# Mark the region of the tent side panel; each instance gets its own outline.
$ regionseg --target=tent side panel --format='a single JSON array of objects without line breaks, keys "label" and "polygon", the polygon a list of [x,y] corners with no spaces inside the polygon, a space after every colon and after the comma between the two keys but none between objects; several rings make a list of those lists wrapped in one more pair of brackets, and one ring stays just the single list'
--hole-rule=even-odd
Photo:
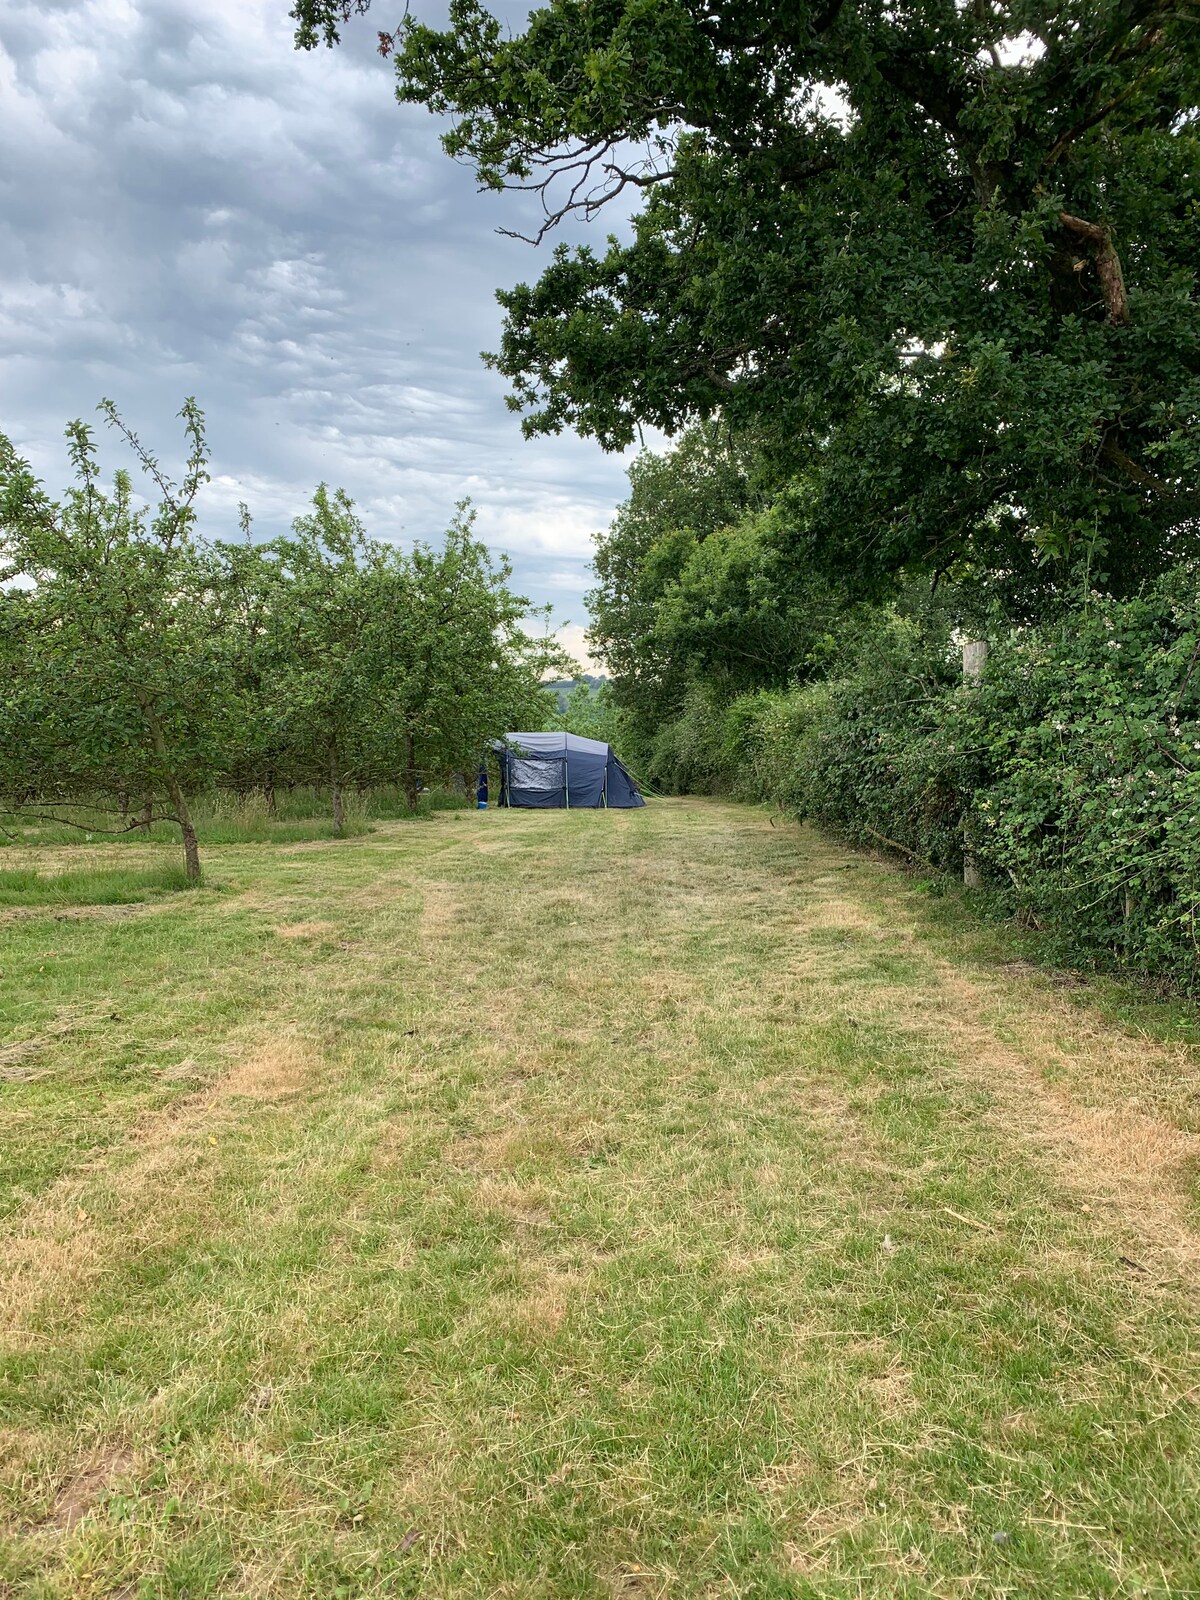
[{"label": "tent side panel", "polygon": [[574,809],[609,807],[622,808],[641,807],[645,803],[631,775],[607,744],[560,734],[508,734],[506,745],[494,745],[502,773],[500,804],[520,808],[553,809],[567,807]]},{"label": "tent side panel", "polygon": [[610,753],[608,760],[607,778],[608,792],[608,806],[615,808],[635,808],[644,806],[645,802],[632,777],[618,758]]}]

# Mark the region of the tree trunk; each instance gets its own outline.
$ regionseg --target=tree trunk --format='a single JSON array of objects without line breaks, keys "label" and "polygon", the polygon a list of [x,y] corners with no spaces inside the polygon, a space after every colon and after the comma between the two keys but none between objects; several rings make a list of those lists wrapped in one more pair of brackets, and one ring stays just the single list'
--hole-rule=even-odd
[{"label": "tree trunk", "polygon": [[332,746],[330,753],[330,779],[333,834],[336,838],[344,835],[344,809],[342,787],[336,746]]},{"label": "tree trunk", "polygon": [[185,858],[185,870],[188,881],[194,883],[200,881],[201,873],[197,838],[186,798],[181,787],[173,775],[168,773],[166,780],[176,819],[180,828]]},{"label": "tree trunk", "polygon": [[177,824],[180,828],[185,858],[185,870],[188,881],[193,883],[200,882],[201,872],[197,838],[186,798],[181,787],[173,774],[167,772],[166,781]]},{"label": "tree trunk", "polygon": [[277,813],[276,791],[273,774],[267,773],[264,784],[264,799],[267,815],[271,820],[275,820]]},{"label": "tree trunk", "polygon": [[403,775],[403,787],[406,804],[410,810],[415,813],[419,799],[419,777],[415,763],[415,739],[411,732],[405,736],[405,754],[406,760]]},{"label": "tree trunk", "polygon": [[193,825],[190,819],[180,821],[181,834],[184,850],[186,875],[189,882],[195,883],[200,881],[201,875],[197,836]]},{"label": "tree trunk", "polygon": [[[984,639],[964,638],[962,648],[963,676],[965,682],[976,685],[981,682],[988,656],[988,642]],[[971,847],[966,818],[964,816],[964,849],[963,882],[967,888],[976,889],[982,887],[982,878],[977,861]]]},{"label": "tree trunk", "polygon": [[[142,711],[157,755],[161,764],[163,775],[174,810],[175,820],[180,828],[184,850],[187,881],[194,883],[200,881],[201,873],[197,839],[186,797],[172,768],[164,730],[160,719],[147,698],[141,698]],[[153,799],[148,795],[144,816],[148,828]]]},{"label": "tree trunk", "polygon": [[147,794],[144,798],[141,814],[139,820],[139,825],[148,833],[153,821],[153,795]]}]

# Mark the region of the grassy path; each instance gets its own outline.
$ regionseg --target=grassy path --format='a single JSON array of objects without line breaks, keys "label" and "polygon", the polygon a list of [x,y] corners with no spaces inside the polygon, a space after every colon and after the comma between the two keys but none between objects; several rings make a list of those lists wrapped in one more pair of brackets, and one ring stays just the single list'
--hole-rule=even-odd
[{"label": "grassy path", "polygon": [[971,958],[900,875],[747,808],[667,801],[635,813],[445,815],[340,844],[228,847],[209,853],[210,889],[145,906],[6,913],[0,943],[0,1597],[226,1597],[1200,1595],[1200,1243],[1192,1190],[1200,1156],[1200,1075],[1196,1054],[1118,1026],[1041,976]]}]

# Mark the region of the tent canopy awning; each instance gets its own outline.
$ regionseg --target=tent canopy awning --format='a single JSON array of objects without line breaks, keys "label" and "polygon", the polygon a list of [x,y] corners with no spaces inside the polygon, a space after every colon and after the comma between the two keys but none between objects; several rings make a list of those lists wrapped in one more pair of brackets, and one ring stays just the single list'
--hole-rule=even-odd
[{"label": "tent canopy awning", "polygon": [[504,739],[495,741],[493,747],[497,751],[511,749],[527,756],[549,756],[576,753],[606,759],[612,749],[607,743],[564,731],[545,732],[510,732],[505,734]]}]

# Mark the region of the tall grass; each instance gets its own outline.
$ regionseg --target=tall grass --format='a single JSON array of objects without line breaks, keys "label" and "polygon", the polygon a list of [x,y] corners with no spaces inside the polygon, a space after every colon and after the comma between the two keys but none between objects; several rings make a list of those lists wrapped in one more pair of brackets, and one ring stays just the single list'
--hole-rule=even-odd
[{"label": "tall grass", "polygon": [[[278,792],[273,816],[263,793],[257,791],[242,795],[221,791],[196,798],[191,807],[200,845],[251,843],[292,843],[333,837],[329,792],[307,786]],[[63,806],[36,800],[24,811],[0,811],[0,847],[89,843],[178,843],[178,828],[164,821],[114,834],[125,822],[102,802]],[[345,836],[362,836],[370,832],[374,821],[425,817],[438,810],[464,808],[466,797],[438,789],[422,795],[414,812],[398,788],[384,788],[359,793],[352,790],[345,794]],[[39,820],[38,813],[60,817],[62,821]]]},{"label": "tall grass", "polygon": [[137,903],[157,895],[191,888],[181,865],[161,865],[129,869],[83,868],[56,874],[45,874],[33,869],[0,870],[0,907],[74,905],[107,905]]}]

